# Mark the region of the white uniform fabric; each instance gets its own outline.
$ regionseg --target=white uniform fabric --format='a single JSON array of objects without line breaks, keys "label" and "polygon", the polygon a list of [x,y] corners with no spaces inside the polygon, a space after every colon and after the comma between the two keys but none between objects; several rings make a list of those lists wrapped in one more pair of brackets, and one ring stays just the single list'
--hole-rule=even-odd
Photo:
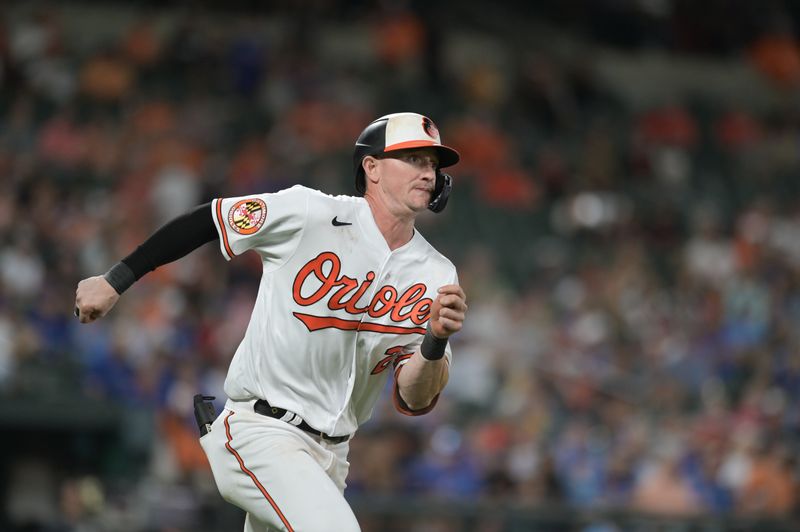
[{"label": "white uniform fabric", "polygon": [[[407,244],[391,252],[375,222],[364,198],[328,195],[298,185],[278,193],[212,201],[222,254],[229,259],[252,248],[263,258],[263,274],[250,323],[230,365],[224,388],[229,398],[242,402],[256,397],[301,416],[309,425],[331,436],[350,435],[369,418],[388,374],[378,366],[389,357],[398,358],[413,352],[422,342],[431,304],[440,286],[457,283],[456,267],[428,243],[417,230]],[[446,356],[449,362],[452,356],[448,345]]]},{"label": "white uniform fabric", "polygon": [[[343,495],[349,443],[334,444],[296,428],[300,420],[330,436],[352,435],[370,416],[392,367],[400,368],[422,342],[433,300],[440,286],[457,283],[456,268],[416,231],[408,244],[390,251],[364,198],[328,195],[299,185],[277,193],[213,200],[212,209],[223,255],[229,259],[252,248],[263,260],[263,274],[250,323],[231,363],[224,387],[230,400],[208,434],[201,439],[222,496],[249,512],[246,530],[359,530]],[[253,404],[258,398],[291,412],[284,422],[254,413]],[[408,416],[427,412],[435,403],[420,411],[409,411],[395,391],[395,406]],[[445,355],[449,364],[452,355],[448,344]],[[319,513],[326,518],[313,520]]]},{"label": "white uniform fabric", "polygon": [[207,454],[218,489],[225,500],[247,511],[244,532],[291,531],[323,531],[354,532],[360,530],[357,520],[343,496],[348,469],[347,454],[349,447],[347,442],[334,444],[300,430],[282,421],[257,414],[252,410],[253,402],[228,402],[225,409],[212,425],[211,431],[200,439],[201,444]]}]

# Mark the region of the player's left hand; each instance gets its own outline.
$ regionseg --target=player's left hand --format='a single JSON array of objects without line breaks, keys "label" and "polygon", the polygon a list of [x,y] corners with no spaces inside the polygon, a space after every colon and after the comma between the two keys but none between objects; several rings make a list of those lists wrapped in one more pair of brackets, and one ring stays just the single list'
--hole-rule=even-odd
[{"label": "player's left hand", "polygon": [[430,325],[432,334],[438,338],[447,338],[453,334],[461,330],[467,309],[466,296],[462,288],[458,285],[453,284],[443,286],[438,289],[438,294],[433,303],[431,309]]}]

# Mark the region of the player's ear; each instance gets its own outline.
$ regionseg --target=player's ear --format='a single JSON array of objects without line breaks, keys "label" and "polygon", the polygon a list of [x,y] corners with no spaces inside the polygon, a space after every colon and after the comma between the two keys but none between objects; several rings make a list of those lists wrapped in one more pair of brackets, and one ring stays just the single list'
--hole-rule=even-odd
[{"label": "player's ear", "polygon": [[378,160],[374,157],[370,156],[366,156],[362,161],[362,169],[363,167],[366,182],[378,183]]}]

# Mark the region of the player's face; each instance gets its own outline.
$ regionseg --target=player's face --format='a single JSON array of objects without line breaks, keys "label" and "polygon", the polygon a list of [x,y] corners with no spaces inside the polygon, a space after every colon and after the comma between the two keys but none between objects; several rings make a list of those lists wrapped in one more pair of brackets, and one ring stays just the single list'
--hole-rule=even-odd
[{"label": "player's face", "polygon": [[399,208],[419,212],[426,209],[431,200],[431,196],[435,186],[436,172],[439,162],[435,150],[430,148],[422,148],[399,151],[381,159],[380,186],[387,198]]}]

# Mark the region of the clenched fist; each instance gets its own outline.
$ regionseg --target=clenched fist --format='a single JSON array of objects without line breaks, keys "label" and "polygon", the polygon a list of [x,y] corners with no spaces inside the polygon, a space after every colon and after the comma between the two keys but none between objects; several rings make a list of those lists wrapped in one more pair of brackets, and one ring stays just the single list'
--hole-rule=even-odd
[{"label": "clenched fist", "polygon": [[431,332],[438,338],[444,339],[461,330],[467,309],[466,298],[464,291],[459,285],[452,284],[440,287],[431,308],[430,321]]},{"label": "clenched fist", "polygon": [[101,317],[105,316],[117,302],[120,296],[111,285],[107,282],[103,276],[95,276],[80,281],[76,290],[75,311],[76,316],[79,317],[81,323],[90,323]]}]

